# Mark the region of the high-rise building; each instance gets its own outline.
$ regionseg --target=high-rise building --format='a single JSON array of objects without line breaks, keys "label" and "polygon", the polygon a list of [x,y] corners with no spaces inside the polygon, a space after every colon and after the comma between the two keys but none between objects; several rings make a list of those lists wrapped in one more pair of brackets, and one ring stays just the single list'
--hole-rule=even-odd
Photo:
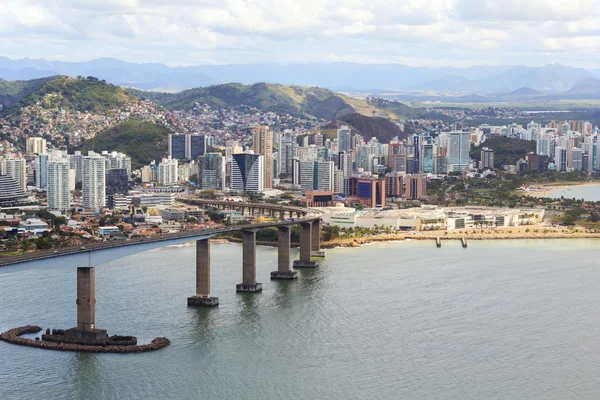
[{"label": "high-rise building", "polygon": [[231,189],[234,191],[244,191],[256,193],[264,190],[264,174],[263,156],[255,154],[240,153],[242,154],[232,154],[232,168]]},{"label": "high-rise building", "polygon": [[583,162],[583,153],[582,149],[578,148],[572,148],[572,168],[576,170],[582,170],[584,169]]},{"label": "high-rise building", "polygon": [[298,156],[298,145],[296,141],[295,135],[290,131],[285,131],[279,135],[278,148],[278,163],[279,175],[290,175],[291,171],[292,159]]},{"label": "high-rise building", "polygon": [[206,152],[208,141],[206,135],[193,134],[191,135],[187,135],[186,146],[186,158],[189,160],[197,160],[201,156],[203,156]]},{"label": "high-rise building", "polygon": [[470,156],[469,156],[471,140],[471,135],[467,132],[454,131],[448,133],[448,142],[447,157],[448,171],[460,171],[468,168],[470,161]]},{"label": "high-rise building", "polygon": [[26,192],[16,183],[12,177],[3,175],[0,175],[0,206],[11,206],[24,203],[27,201],[28,197]]},{"label": "high-rise building", "polygon": [[46,189],[47,185],[47,172],[48,154],[44,153],[37,156],[35,161],[36,177],[36,186],[40,189]]},{"label": "high-rise building", "polygon": [[264,189],[268,189],[272,188],[273,177],[274,173],[273,158],[273,133],[268,126],[256,126],[253,131],[253,149],[255,154],[263,156],[263,180],[264,178],[263,185]]},{"label": "high-rise building", "polygon": [[48,209],[53,210],[69,210],[71,206],[70,201],[69,175],[70,169],[69,160],[62,155],[55,153],[50,158],[47,163],[47,197]]},{"label": "high-rise building", "polygon": [[195,134],[169,134],[168,148],[169,150],[169,158],[179,160],[195,160],[206,152],[207,144],[207,138],[205,135]]},{"label": "high-rise building", "polygon": [[394,198],[401,197],[403,192],[402,188],[403,184],[403,180],[404,174],[396,171],[386,174],[386,196],[389,198]]},{"label": "high-rise building", "polygon": [[209,189],[220,190],[224,190],[225,186],[225,164],[224,159],[221,153],[207,153],[199,159],[199,184],[201,189],[205,190]]},{"label": "high-rise building", "polygon": [[105,158],[98,154],[91,152],[88,155],[83,157],[82,166],[82,181],[83,203],[84,208],[89,209],[100,209],[106,207],[106,163]]},{"label": "high-rise building", "polygon": [[128,195],[128,180],[129,176],[127,171],[124,167],[119,169],[112,169],[107,172],[106,177],[106,188],[107,204],[110,209],[115,209],[115,196],[120,195]]},{"label": "high-rise building", "polygon": [[322,191],[334,191],[334,162],[315,161],[313,162],[301,162],[300,169],[301,180],[300,184],[303,192],[311,190]]},{"label": "high-rise building", "polygon": [[45,154],[47,151],[47,144],[46,139],[39,137],[35,137],[31,138],[27,138],[26,143],[26,152],[29,154]]},{"label": "high-rise building", "polygon": [[82,156],[83,158],[81,151],[76,151],[72,154],[68,156],[69,160],[70,168],[71,169],[75,171],[75,183],[82,182]]},{"label": "high-rise building", "polygon": [[419,135],[414,135],[413,138],[413,171],[418,172],[416,173],[421,172],[422,165],[421,162],[421,150],[422,140],[421,142],[422,137]]},{"label": "high-rise building", "polygon": [[481,151],[481,168],[484,169],[493,169],[494,167],[494,150],[486,147],[483,147]]},{"label": "high-rise building", "polygon": [[555,169],[558,171],[566,171],[567,167],[567,150],[559,146],[555,147],[555,154],[554,159]]},{"label": "high-rise building", "polygon": [[168,151],[168,155],[170,159],[185,160],[186,158],[186,141],[187,135],[183,134],[169,134]]},{"label": "high-rise building", "polygon": [[178,183],[178,160],[174,159],[167,158],[163,158],[161,162],[158,166],[158,185],[170,185]]},{"label": "high-rise building", "polygon": [[338,153],[344,152],[349,153],[352,148],[352,137],[350,128],[347,126],[341,126],[341,128],[337,130]]},{"label": "high-rise building", "polygon": [[422,158],[422,173],[433,173],[434,169],[434,145],[427,143],[422,146],[423,151]]},{"label": "high-rise building", "polygon": [[19,186],[25,190],[26,190],[27,186],[27,173],[26,160],[21,157],[17,157],[13,158],[7,158],[0,160],[0,174],[12,177]]},{"label": "high-rise building", "polygon": [[407,175],[405,178],[405,198],[411,200],[420,200],[425,198],[427,193],[426,188],[427,178],[421,175]]}]

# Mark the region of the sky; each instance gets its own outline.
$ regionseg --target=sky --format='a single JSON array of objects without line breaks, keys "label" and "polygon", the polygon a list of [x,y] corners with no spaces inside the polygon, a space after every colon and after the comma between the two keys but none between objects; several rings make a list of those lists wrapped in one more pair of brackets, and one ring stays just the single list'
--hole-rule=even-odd
[{"label": "sky", "polygon": [[84,61],[100,57],[113,57],[132,62],[158,62],[173,66],[184,65],[274,62],[283,64],[345,61],[363,63],[399,63],[417,66],[524,65],[536,66],[553,63],[600,70],[600,0],[101,0],[1,0],[0,5],[0,55],[12,58],[44,58],[49,60]]}]

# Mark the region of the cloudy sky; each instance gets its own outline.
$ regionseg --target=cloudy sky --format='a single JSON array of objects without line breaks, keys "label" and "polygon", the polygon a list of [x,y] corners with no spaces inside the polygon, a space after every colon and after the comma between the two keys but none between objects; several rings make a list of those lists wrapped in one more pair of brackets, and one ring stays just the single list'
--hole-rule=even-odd
[{"label": "cloudy sky", "polygon": [[277,62],[292,63],[345,61],[367,63],[396,63],[437,66],[446,65],[461,66],[491,64],[512,64],[541,65],[552,62],[588,68],[600,68],[600,0],[101,0],[1,0],[0,5],[0,55],[15,58],[27,57],[71,61],[83,61],[99,57],[114,57],[133,62],[159,62],[171,65]]}]

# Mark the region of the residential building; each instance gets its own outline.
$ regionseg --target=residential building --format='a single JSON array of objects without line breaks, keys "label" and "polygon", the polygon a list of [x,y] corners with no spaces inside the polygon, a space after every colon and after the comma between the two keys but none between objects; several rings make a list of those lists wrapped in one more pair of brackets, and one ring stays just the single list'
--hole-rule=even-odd
[{"label": "residential building", "polygon": [[274,170],[273,159],[273,133],[268,126],[256,126],[253,130],[253,146],[254,154],[263,156],[263,188],[268,189],[272,188]]},{"label": "residential building", "polygon": [[82,183],[83,205],[85,209],[101,209],[106,207],[106,164],[105,159],[101,155],[90,152],[88,155],[83,157],[82,168]]},{"label": "residential building", "polygon": [[349,153],[352,148],[352,137],[350,128],[347,126],[341,126],[341,128],[337,130],[337,133],[338,153],[344,152]]},{"label": "residential building", "polygon": [[71,206],[70,201],[70,196],[69,177],[70,169],[69,160],[60,154],[52,154],[47,163],[47,199],[48,209],[53,210],[70,210]]},{"label": "residential building", "polygon": [[409,200],[421,200],[426,198],[427,194],[426,186],[427,180],[425,176],[421,175],[407,175],[405,178],[405,198]]},{"label": "residential building", "polygon": [[26,143],[26,150],[27,154],[45,154],[47,151],[47,144],[46,139],[39,137],[34,137],[30,138],[27,138]]},{"label": "residential building", "polygon": [[166,186],[176,184],[178,181],[178,159],[163,158],[161,162],[158,166],[158,184]]},{"label": "residential building", "polygon": [[484,169],[493,169],[494,167],[494,150],[486,147],[483,147],[481,151],[481,168]]},{"label": "residential building", "polygon": [[26,160],[21,157],[16,157],[12,158],[5,158],[0,161],[0,174],[12,177],[19,186],[25,190],[26,190],[27,186],[27,173]]}]

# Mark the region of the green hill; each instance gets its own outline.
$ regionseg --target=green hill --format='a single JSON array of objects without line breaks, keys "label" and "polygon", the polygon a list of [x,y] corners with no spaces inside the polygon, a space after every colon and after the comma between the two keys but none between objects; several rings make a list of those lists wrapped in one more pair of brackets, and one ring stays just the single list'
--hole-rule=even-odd
[{"label": "green hill", "polygon": [[46,78],[28,80],[8,81],[0,78],[0,102],[5,108],[10,106],[39,89],[41,86],[50,81],[58,77],[48,77]]},{"label": "green hill", "polygon": [[128,154],[132,159],[132,167],[137,168],[146,165],[153,160],[159,161],[162,158],[167,156],[168,148],[168,134],[173,133],[169,128],[154,123],[135,120],[125,121],[99,133],[93,138],[84,142],[79,149],[85,154],[89,151],[94,151],[99,152],[104,150],[111,151],[118,151]]},{"label": "green hill", "polygon": [[505,137],[503,136],[492,136],[487,138],[485,142],[478,147],[473,148],[470,153],[471,158],[478,161],[481,159],[481,148],[486,147],[494,150],[494,168],[502,168],[502,165],[513,165],[520,159],[525,157],[527,153],[536,151],[536,141],[531,141]]},{"label": "green hill", "polygon": [[64,109],[70,111],[92,112],[98,114],[105,114],[111,110],[119,108],[136,98],[128,93],[124,89],[93,77],[81,78],[74,78],[62,76],[46,82],[6,110],[6,114],[18,114],[24,106],[40,105],[44,109]]},{"label": "green hill", "polygon": [[307,114],[320,118],[331,120],[338,118],[346,114],[356,112],[366,115],[374,115],[391,118],[399,117],[393,112],[379,109],[362,100],[351,98],[327,89],[315,87],[308,87],[261,83],[250,85],[244,85],[236,83],[229,83],[214,86],[192,89],[177,93],[165,93],[147,92],[133,89],[129,92],[141,99],[152,99],[169,109],[188,109],[193,107],[195,103],[206,104],[217,107],[235,107],[243,105],[254,107],[265,112],[270,111],[298,116],[303,116]]}]

